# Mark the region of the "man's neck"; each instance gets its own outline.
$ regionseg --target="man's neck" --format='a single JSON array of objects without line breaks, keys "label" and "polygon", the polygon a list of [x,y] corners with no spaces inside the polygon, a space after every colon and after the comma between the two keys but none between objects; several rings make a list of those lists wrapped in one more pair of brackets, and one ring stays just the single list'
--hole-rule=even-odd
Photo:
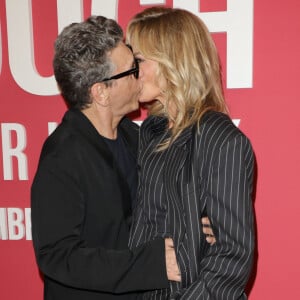
[{"label": "man's neck", "polygon": [[88,108],[82,110],[82,113],[88,118],[100,135],[101,135],[109,139],[116,139],[117,137],[117,129],[118,125],[122,118],[123,117],[116,117],[110,112],[109,108],[104,107],[100,109],[99,109],[93,105]]}]

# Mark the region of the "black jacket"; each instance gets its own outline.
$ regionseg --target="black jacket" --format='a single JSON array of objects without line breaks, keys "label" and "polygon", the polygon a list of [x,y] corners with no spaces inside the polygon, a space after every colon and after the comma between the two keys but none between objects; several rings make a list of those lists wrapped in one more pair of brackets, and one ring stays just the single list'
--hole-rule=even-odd
[{"label": "black jacket", "polygon": [[[31,191],[32,228],[34,248],[38,265],[44,276],[44,294],[46,300],[59,299],[63,300],[124,299],[135,299],[135,294],[127,292],[168,287],[168,282],[166,277],[165,264],[164,240],[157,240],[131,251],[127,248],[129,236],[131,209],[129,190],[105,142],[90,122],[80,111],[70,110],[65,115],[62,122],[51,136],[45,141]],[[124,118],[119,125],[119,129],[125,138],[127,146],[135,157],[137,149],[138,129],[130,120]]]}]

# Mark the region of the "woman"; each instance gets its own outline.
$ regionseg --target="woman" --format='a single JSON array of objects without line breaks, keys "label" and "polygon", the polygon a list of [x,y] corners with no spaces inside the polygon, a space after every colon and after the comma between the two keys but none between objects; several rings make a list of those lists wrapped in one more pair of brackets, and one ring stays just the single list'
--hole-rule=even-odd
[{"label": "woman", "polygon": [[[240,130],[236,128],[228,116],[222,90],[218,57],[215,45],[205,25],[199,18],[186,10],[156,7],[145,10],[134,17],[128,25],[127,40],[140,64],[140,79],[144,85],[140,99],[140,103],[149,103],[149,116],[142,125],[140,135],[139,161],[140,177],[137,205],[135,209],[130,241],[130,246],[135,247],[156,237],[173,237],[182,279],[182,283],[170,283],[169,288],[144,294],[144,298],[159,299],[247,299],[244,290],[251,269],[254,245],[252,194],[254,158],[250,142]],[[211,246],[207,246],[204,235],[200,229],[198,220],[206,213],[211,223],[217,242]]]}]

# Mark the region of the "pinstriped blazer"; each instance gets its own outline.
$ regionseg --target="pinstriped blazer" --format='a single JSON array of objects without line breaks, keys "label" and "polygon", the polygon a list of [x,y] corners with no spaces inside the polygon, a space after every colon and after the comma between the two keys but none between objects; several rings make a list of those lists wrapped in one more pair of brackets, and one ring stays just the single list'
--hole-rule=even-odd
[{"label": "pinstriped blazer", "polygon": [[[198,131],[196,126],[186,129],[168,150],[162,170],[158,168],[157,172],[163,171],[163,187],[165,191],[165,199],[168,204],[168,224],[175,246],[182,277],[182,281],[178,290],[171,288],[171,299],[231,299],[247,299],[244,290],[251,269],[254,249],[254,237],[252,195],[254,156],[249,140],[232,122],[229,117],[221,113],[209,112],[204,115]],[[207,214],[212,224],[217,241],[213,246],[208,246],[201,228],[200,220],[203,213]],[[158,131],[153,125],[160,118],[150,117],[143,124],[141,130],[141,148],[146,147],[149,142],[143,135],[149,135],[149,130]],[[134,240],[134,232],[139,232],[138,227],[144,227],[143,218],[139,218],[139,209],[134,212],[134,218],[132,231]]]}]

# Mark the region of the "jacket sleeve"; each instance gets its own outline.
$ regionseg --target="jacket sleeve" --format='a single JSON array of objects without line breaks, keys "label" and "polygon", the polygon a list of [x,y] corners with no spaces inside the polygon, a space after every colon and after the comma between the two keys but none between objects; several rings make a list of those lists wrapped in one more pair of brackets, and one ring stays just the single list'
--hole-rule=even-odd
[{"label": "jacket sleeve", "polygon": [[85,242],[81,237],[81,231],[85,216],[84,212],[85,206],[81,190],[71,174],[61,167],[62,161],[58,162],[54,159],[50,160],[44,159],[37,172],[31,190],[31,205],[33,242],[37,263],[43,274],[64,285],[71,287],[96,291],[118,293],[168,287],[168,282],[166,273],[164,243],[163,239],[156,240],[133,250],[126,249],[119,251],[97,247],[93,248],[87,247]]},{"label": "jacket sleeve", "polygon": [[252,265],[254,246],[254,234],[253,217],[252,194],[254,159],[252,149],[249,141],[244,135],[240,134],[229,140],[212,154],[209,170],[207,176],[206,207],[208,216],[212,224],[213,229],[217,242],[207,250],[200,264],[200,272],[197,279],[178,297],[181,299],[216,299],[220,300],[225,299],[245,299],[244,290]]}]

